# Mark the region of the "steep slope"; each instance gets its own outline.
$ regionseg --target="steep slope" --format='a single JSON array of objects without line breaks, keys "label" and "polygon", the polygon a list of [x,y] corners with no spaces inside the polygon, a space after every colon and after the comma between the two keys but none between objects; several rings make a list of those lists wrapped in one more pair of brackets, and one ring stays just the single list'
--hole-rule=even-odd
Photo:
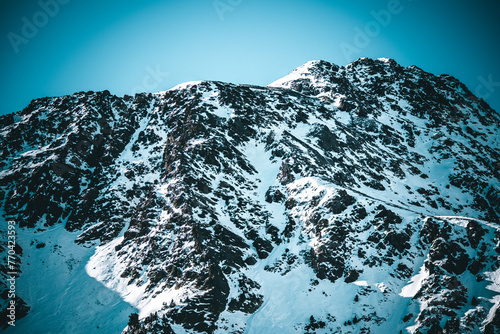
[{"label": "steep slope", "polygon": [[[500,116],[456,79],[446,75],[436,76],[414,67],[403,68],[391,60],[362,58],[342,68],[323,61],[311,61],[266,88],[209,81],[185,83],[165,92],[120,98],[105,92],[80,93],[64,97],[35,100],[22,113],[2,117],[0,192],[5,219],[17,222],[20,269],[18,306],[32,307],[10,332],[36,328],[42,317],[59,321],[59,333],[85,318],[85,332],[109,331],[196,333],[314,333],[375,333],[407,331],[414,333],[491,333],[500,330],[500,273],[498,269],[500,199]],[[46,305],[47,299],[66,304],[66,310],[80,309],[85,302],[97,315],[56,312]],[[89,284],[87,274],[109,288]],[[127,315],[135,311],[125,301],[137,309],[138,317],[132,316],[126,329]],[[50,298],[29,291],[50,291]]]}]

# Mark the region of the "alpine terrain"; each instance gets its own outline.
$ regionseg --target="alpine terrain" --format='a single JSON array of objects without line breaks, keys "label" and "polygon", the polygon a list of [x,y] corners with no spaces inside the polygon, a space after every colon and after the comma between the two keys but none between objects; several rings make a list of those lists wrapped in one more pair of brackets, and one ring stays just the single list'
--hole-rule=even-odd
[{"label": "alpine terrain", "polygon": [[[285,77],[265,87],[209,81],[189,82],[159,93],[119,97],[104,91],[37,99],[20,112],[0,117],[1,300],[2,324],[7,333],[500,333],[500,116],[453,76],[430,74],[415,66],[403,67],[392,60],[362,58],[342,68],[326,61],[309,61]],[[15,303],[15,323],[7,307]]]}]

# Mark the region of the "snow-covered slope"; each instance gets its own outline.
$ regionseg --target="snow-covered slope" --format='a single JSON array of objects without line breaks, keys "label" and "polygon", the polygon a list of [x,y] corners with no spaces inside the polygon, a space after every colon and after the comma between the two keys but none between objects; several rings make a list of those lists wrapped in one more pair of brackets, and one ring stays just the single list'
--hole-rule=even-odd
[{"label": "snow-covered slope", "polygon": [[35,100],[22,112],[0,118],[1,148],[0,195],[4,220],[17,222],[20,269],[18,306],[29,312],[5,332],[45,332],[210,333],[493,333],[500,330],[499,224],[500,220],[500,116],[451,75],[434,76],[414,66],[403,68],[392,60],[362,58],[344,67],[321,61],[309,62],[265,88],[208,81],[190,82],[156,94],[116,97],[107,92],[92,92]]}]

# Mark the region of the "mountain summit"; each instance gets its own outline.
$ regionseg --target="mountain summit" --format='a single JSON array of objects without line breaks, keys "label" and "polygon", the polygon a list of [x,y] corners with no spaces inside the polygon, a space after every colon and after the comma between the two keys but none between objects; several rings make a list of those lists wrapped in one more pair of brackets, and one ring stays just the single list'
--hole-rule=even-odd
[{"label": "mountain summit", "polygon": [[[189,82],[160,93],[119,97],[105,92],[82,92],[62,97],[36,99],[21,112],[0,117],[0,199],[2,214],[2,318],[6,333],[271,333],[494,333],[500,332],[500,115],[449,74],[436,76],[414,66],[402,67],[392,60],[362,58],[344,67],[321,61],[311,61],[266,87],[207,81]],[[9,326],[9,253],[7,221],[15,223],[16,327]]]}]

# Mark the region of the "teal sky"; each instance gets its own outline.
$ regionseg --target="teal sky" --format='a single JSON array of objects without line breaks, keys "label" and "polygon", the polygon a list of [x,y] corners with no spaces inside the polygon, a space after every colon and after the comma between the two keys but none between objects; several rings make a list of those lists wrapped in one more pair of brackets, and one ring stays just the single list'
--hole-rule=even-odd
[{"label": "teal sky", "polygon": [[265,85],[285,75],[308,60],[321,59],[343,66],[360,57],[386,57],[394,59],[403,66],[415,65],[435,74],[451,74],[465,83],[473,92],[482,97],[496,110],[500,112],[500,18],[500,2],[494,1],[366,0],[362,1],[268,0],[145,0],[141,1],[113,0],[27,0],[23,1],[3,0],[0,6],[2,40],[0,44],[1,66],[1,114],[22,110],[33,98],[65,95],[80,91],[107,89],[117,95],[132,94],[138,91],[154,92],[168,89],[182,82],[194,80],[214,80]]}]

